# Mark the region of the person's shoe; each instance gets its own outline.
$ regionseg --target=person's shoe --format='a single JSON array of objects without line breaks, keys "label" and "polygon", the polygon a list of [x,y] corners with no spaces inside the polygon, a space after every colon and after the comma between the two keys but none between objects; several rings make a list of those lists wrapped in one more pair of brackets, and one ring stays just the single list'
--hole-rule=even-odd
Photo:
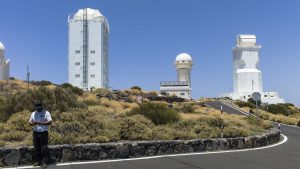
[{"label": "person's shoe", "polygon": [[43,163],[41,166],[43,167],[41,168],[47,168],[48,166],[48,164],[47,163]]},{"label": "person's shoe", "polygon": [[34,165],[32,166],[40,166],[42,164],[38,162],[36,162],[32,164]]}]

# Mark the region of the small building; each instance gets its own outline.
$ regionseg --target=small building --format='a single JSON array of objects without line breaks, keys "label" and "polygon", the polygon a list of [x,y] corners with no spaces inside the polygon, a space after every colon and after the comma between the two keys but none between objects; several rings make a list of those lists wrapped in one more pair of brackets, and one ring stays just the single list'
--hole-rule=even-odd
[{"label": "small building", "polygon": [[5,49],[4,45],[0,42],[0,80],[9,80],[10,76],[10,63],[9,59],[6,59],[5,56]]},{"label": "small building", "polygon": [[187,99],[191,99],[191,77],[192,63],[192,59],[190,55],[186,53],[181,53],[176,57],[175,61],[175,65],[177,72],[177,81],[161,81],[160,84],[160,92],[163,96],[163,94],[171,95],[175,95],[175,96]]}]

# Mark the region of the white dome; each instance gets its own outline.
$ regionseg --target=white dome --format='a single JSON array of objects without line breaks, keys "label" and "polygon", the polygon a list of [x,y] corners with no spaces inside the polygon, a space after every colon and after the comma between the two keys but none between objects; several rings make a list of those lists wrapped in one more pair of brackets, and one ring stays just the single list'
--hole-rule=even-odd
[{"label": "white dome", "polygon": [[177,54],[176,61],[192,61],[192,59],[190,55],[186,53],[180,53],[178,56]]},{"label": "white dome", "polygon": [[4,45],[0,42],[0,50],[5,51],[5,49]]},{"label": "white dome", "polygon": [[74,15],[74,19],[83,19],[83,16],[86,9],[87,13],[87,18],[88,20],[92,20],[96,18],[103,17],[103,15],[98,11],[100,10],[90,9],[92,8],[87,8],[85,9],[79,9],[78,12]]}]

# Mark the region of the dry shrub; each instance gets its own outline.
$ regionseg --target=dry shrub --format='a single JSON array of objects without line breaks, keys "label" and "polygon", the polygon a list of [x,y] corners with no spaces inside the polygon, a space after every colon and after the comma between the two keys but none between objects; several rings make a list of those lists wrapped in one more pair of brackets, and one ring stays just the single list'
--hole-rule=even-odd
[{"label": "dry shrub", "polygon": [[170,123],[179,121],[180,119],[179,113],[173,109],[171,109],[166,106],[162,104],[147,102],[149,103],[144,103],[139,106],[139,107],[132,109],[129,113],[128,111],[128,115],[133,115],[140,114],[151,120],[153,123],[157,124],[157,125]]},{"label": "dry shrub", "polygon": [[23,131],[12,131],[8,132],[2,133],[0,135],[0,140],[5,141],[11,142],[14,141],[23,141],[26,136],[27,136],[27,132]]},{"label": "dry shrub", "polygon": [[241,137],[245,137],[250,135],[248,134],[250,134],[248,130],[240,127],[234,126],[229,126],[225,128],[224,129],[224,137],[228,138]]},{"label": "dry shrub", "polygon": [[4,147],[6,144],[6,142],[2,141],[0,141],[0,147]]},{"label": "dry shrub", "polygon": [[260,109],[259,108],[258,113],[259,117],[266,120],[269,120],[282,123],[292,125],[296,125],[299,119],[296,118],[292,116],[287,116],[280,114],[273,114]]},{"label": "dry shrub", "polygon": [[135,115],[121,120],[120,123],[120,139],[125,140],[140,140],[144,139],[147,140],[152,139],[151,135],[152,133],[151,129],[154,125],[152,122],[143,116],[141,115]]}]

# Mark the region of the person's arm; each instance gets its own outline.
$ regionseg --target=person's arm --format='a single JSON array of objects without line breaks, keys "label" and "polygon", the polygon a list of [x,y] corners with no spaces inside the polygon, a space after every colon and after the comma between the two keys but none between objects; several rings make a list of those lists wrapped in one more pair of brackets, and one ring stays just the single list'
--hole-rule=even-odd
[{"label": "person's arm", "polygon": [[31,115],[29,121],[30,126],[32,126],[36,125],[36,123],[33,119],[33,115]]},{"label": "person's arm", "polygon": [[52,125],[52,119],[51,114],[47,111],[45,115],[46,117],[46,121],[40,122],[35,123],[38,125]]},{"label": "person's arm", "polygon": [[50,121],[46,120],[48,121],[40,122],[34,122],[35,124],[33,125],[51,125],[52,124],[52,120]]},{"label": "person's arm", "polygon": [[38,125],[37,124],[37,122],[31,121],[29,121],[30,126]]}]

